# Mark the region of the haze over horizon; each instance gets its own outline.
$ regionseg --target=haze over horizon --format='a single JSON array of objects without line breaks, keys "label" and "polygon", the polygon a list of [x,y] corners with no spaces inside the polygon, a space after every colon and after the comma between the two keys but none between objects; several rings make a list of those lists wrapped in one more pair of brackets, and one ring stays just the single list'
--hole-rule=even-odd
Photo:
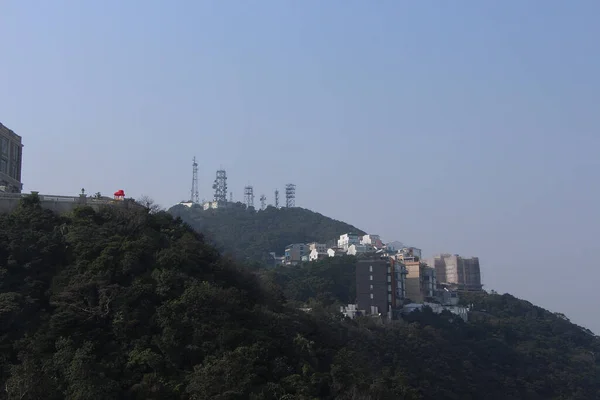
[{"label": "haze over horizon", "polygon": [[177,1],[36,2],[7,0],[0,3],[0,85],[0,122],[23,137],[23,190],[55,194],[77,194],[81,190],[110,194],[121,188],[132,198],[147,194],[166,208],[189,197],[192,157],[198,157],[201,197],[210,198],[216,169],[226,168],[235,199],[241,199],[247,183],[272,203],[274,190],[292,182],[297,185],[296,204],[377,234],[421,248],[427,255],[442,252],[481,257],[483,287],[512,294],[553,311],[565,313],[572,321],[600,333],[594,305],[600,303],[600,270],[593,262],[600,233],[600,213],[595,203],[599,196],[600,56],[597,50],[599,3],[595,1],[485,3],[318,1],[245,3]]}]

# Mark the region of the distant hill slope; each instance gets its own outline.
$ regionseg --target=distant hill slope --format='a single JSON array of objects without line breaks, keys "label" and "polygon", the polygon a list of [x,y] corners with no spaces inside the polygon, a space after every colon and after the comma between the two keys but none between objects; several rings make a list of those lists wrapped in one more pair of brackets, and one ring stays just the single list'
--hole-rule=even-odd
[{"label": "distant hill slope", "polygon": [[[82,208],[62,217],[41,208],[33,196],[25,198],[15,211],[0,218],[0,400],[102,400],[106,399],[141,400],[277,400],[284,399],[307,400],[387,400],[466,399],[505,400],[600,399],[600,341],[595,336],[555,314],[508,295],[474,294],[463,299],[478,311],[468,323],[447,312],[438,316],[428,308],[386,326],[366,317],[348,321],[322,307],[321,302],[350,301],[351,257],[324,260],[306,268],[283,267],[254,274],[225,258],[186,225],[164,212],[154,214],[139,210]],[[299,302],[314,299],[311,313],[287,305],[283,293]]]},{"label": "distant hill slope", "polygon": [[307,243],[315,241],[325,243],[337,238],[342,234],[349,232],[365,234],[365,232],[349,224],[329,218],[321,214],[302,208],[280,208],[268,207],[264,210],[257,211],[247,208],[241,203],[236,203],[230,209],[204,210],[198,207],[191,208],[181,205],[174,206],[168,211],[173,215],[180,218],[196,230],[202,233],[222,251],[231,255],[239,260],[261,262],[268,260],[268,253],[272,251],[282,255],[286,246],[293,243]]}]

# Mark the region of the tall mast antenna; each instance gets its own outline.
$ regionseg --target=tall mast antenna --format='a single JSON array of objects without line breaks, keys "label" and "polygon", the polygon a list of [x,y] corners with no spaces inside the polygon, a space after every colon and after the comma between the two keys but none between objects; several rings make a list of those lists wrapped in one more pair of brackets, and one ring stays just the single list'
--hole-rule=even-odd
[{"label": "tall mast antenna", "polygon": [[193,160],[193,175],[190,202],[198,205],[199,201],[199,197],[198,178],[198,165],[196,161],[196,157],[194,157]]}]

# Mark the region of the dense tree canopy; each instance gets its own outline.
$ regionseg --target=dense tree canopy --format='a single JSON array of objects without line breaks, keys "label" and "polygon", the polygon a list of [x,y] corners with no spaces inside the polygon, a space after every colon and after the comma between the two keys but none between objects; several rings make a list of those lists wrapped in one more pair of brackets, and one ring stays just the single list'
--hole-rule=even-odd
[{"label": "dense tree canopy", "polygon": [[[324,263],[312,269],[259,277],[223,257],[187,225],[164,212],[80,209],[63,218],[41,209],[34,198],[27,198],[13,214],[0,216],[0,399],[447,399],[600,399],[600,346],[597,337],[558,316],[510,296],[483,294],[467,299],[477,310],[469,324],[448,314],[436,315],[426,309],[393,324],[382,325],[371,319],[346,320],[321,308],[309,314],[290,306],[283,293],[295,296],[294,301],[346,301],[350,294],[339,289],[337,281],[347,279],[343,261]],[[289,277],[316,282],[291,288]]]},{"label": "dense tree canopy", "polygon": [[275,252],[282,256],[286,246],[293,243],[306,243],[315,242],[326,243],[335,239],[344,233],[353,232],[359,234],[366,233],[344,222],[337,221],[306,209],[296,207],[277,209],[273,207],[268,207],[264,210],[256,210],[239,203],[233,203],[229,208],[204,210],[199,205],[191,208],[181,205],[177,205],[168,210],[198,231],[203,232],[211,242],[215,244],[220,251],[230,254],[237,260],[242,261],[267,262],[269,252]]}]

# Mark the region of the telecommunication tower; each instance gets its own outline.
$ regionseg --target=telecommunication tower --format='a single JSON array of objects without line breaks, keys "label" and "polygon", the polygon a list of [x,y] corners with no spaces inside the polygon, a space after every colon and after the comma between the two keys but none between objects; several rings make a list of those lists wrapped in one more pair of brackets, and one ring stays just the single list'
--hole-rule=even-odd
[{"label": "telecommunication tower", "polygon": [[264,194],[260,196],[261,210],[264,210],[266,207],[266,197]]},{"label": "telecommunication tower", "polygon": [[233,194],[231,191],[229,194],[229,202],[232,203],[233,203]]},{"label": "telecommunication tower", "polygon": [[279,207],[279,191],[276,189],[274,193],[274,205],[277,210]]},{"label": "telecommunication tower", "polygon": [[285,192],[286,198],[286,208],[295,207],[295,195],[296,185],[294,184],[286,184]]},{"label": "telecommunication tower", "polygon": [[196,161],[196,158],[194,156],[193,161],[193,176],[190,201],[192,203],[198,204],[199,202],[199,198],[198,177],[198,165]]},{"label": "telecommunication tower", "polygon": [[216,178],[213,185],[213,189],[215,190],[214,195],[214,201],[218,202],[227,203],[227,176],[225,170],[218,170],[216,174]]},{"label": "telecommunication tower", "polygon": [[254,207],[254,201],[253,186],[246,186],[244,189],[244,201],[247,207]]}]

